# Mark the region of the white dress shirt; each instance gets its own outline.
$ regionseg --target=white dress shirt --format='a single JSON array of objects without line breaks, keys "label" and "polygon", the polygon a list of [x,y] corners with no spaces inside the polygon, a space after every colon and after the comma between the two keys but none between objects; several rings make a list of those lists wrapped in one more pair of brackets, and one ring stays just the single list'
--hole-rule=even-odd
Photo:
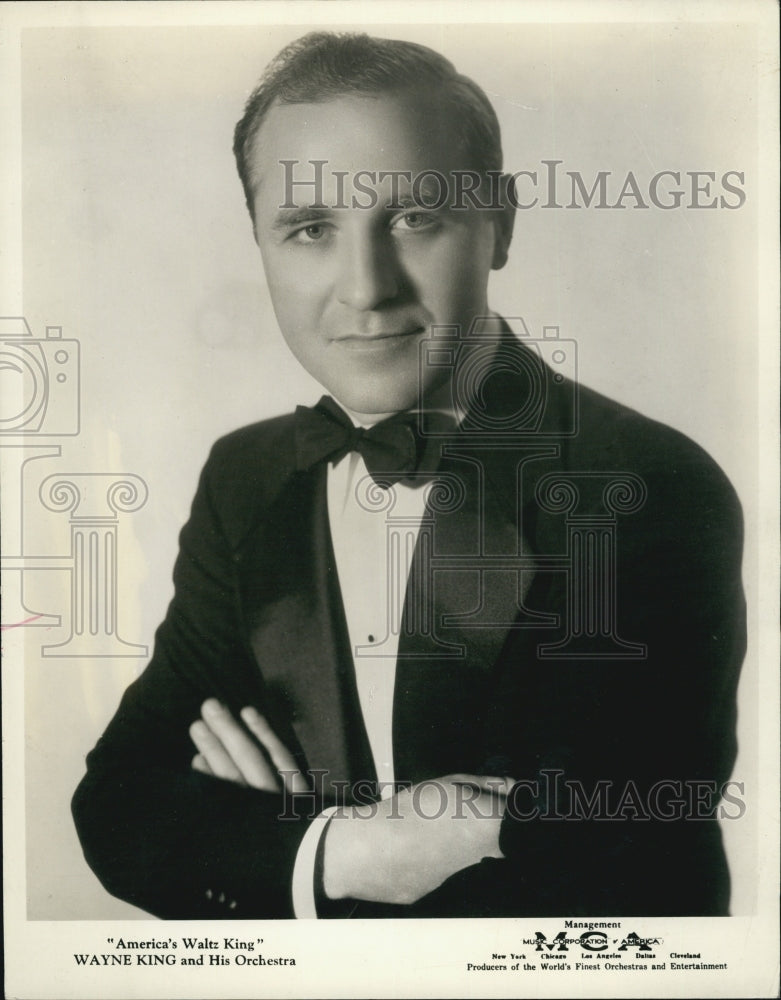
[{"label": "white dress shirt", "polygon": [[[336,463],[329,463],[327,485],[328,516],[339,582],[352,653],[360,705],[382,797],[392,796],[394,777],[392,723],[396,662],[405,590],[429,488],[398,483],[386,490],[374,484],[360,455],[352,451]],[[320,814],[307,832],[299,848],[294,869],[292,891],[296,918],[317,918],[314,893],[314,866],[320,839],[336,807],[331,807]]]}]

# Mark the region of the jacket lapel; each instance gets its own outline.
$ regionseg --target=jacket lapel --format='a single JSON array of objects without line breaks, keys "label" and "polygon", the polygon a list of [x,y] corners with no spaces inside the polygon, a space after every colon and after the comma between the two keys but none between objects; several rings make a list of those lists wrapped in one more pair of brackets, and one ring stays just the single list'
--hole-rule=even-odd
[{"label": "jacket lapel", "polygon": [[438,484],[430,492],[408,582],[399,648],[394,703],[394,746],[397,781],[415,781],[458,771],[479,772],[491,749],[491,737],[485,732],[483,703],[492,685],[492,675],[510,630],[518,624],[533,572],[502,565],[502,559],[529,553],[516,513],[519,508],[497,483],[492,468],[496,456],[455,439],[443,446],[443,456],[438,472]]},{"label": "jacket lapel", "polygon": [[301,766],[325,773],[321,780],[327,798],[329,784],[374,778],[374,771],[359,705],[329,530],[325,489],[326,469],[322,466],[292,475],[282,487],[265,516],[243,547],[239,560],[240,595],[249,639],[259,667],[265,694],[265,710],[278,736],[294,750]]},{"label": "jacket lapel", "polygon": [[[405,600],[404,623],[400,640],[394,704],[394,748],[397,780],[419,780],[456,771],[495,773],[493,762],[504,735],[491,732],[492,703],[499,677],[536,669],[536,646],[542,633],[558,624],[558,615],[528,607],[525,599],[534,583],[534,606],[551,608],[550,601],[537,601],[551,589],[551,576],[538,561],[540,526],[533,488],[541,468],[559,467],[562,456],[563,427],[567,427],[569,395],[503,323],[499,334],[503,365],[486,383],[480,402],[486,413],[500,416],[497,426],[518,410],[530,390],[524,372],[538,369],[547,391],[541,396],[541,413],[531,413],[530,422],[508,433],[469,433],[487,425],[467,413],[462,430],[443,442],[438,475],[455,497],[450,509],[440,501],[436,488],[432,491],[413,560]],[[502,564],[502,557],[515,561],[515,567]]]}]

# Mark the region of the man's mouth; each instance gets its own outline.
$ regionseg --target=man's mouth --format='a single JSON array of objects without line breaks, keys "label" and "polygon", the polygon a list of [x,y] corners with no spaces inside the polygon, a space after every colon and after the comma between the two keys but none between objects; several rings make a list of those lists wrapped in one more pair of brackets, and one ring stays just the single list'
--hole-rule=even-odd
[{"label": "man's mouth", "polygon": [[378,331],[365,334],[350,334],[334,337],[334,341],[348,347],[363,348],[369,349],[374,346],[380,346],[395,342],[400,342],[412,337],[422,334],[426,329],[422,326],[416,326],[405,329],[397,330],[397,329]]}]

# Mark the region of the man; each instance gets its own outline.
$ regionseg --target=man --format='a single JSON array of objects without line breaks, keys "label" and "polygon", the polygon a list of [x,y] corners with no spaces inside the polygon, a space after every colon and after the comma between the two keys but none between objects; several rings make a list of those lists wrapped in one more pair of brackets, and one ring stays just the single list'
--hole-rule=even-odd
[{"label": "man", "polygon": [[719,469],[689,439],[571,383],[560,371],[567,352],[522,345],[487,305],[488,274],[505,264],[512,234],[512,189],[501,178],[501,144],[495,116],[483,92],[432,51],[409,43],[318,33],[287,47],[271,65],[236,129],[235,153],[277,319],[292,353],[332,396],[314,409],[245,428],[216,443],[203,473],[175,570],[176,591],[147,670],[127,691],[74,797],[74,813],[87,859],[108,890],[162,917],[726,914],[729,880],[716,817],[717,800],[734,762],[735,685],[744,650],[740,506]]}]

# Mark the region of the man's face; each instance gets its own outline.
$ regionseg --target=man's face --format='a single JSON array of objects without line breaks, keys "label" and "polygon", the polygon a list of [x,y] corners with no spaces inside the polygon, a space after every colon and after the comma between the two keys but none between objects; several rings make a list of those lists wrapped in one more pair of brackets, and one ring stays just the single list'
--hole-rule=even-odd
[{"label": "man's face", "polygon": [[[449,179],[452,171],[469,168],[468,162],[459,162],[451,126],[439,108],[399,95],[343,96],[323,103],[272,106],[257,136],[250,158],[255,198],[256,235],[277,319],[287,344],[303,366],[345,406],[360,414],[387,414],[414,406],[419,398],[419,346],[433,325],[456,325],[466,334],[474,317],[487,314],[486,290],[490,268],[503,264],[506,247],[495,212],[448,209],[451,199],[439,210],[417,207],[412,200],[413,185],[403,178],[372,179],[358,172],[406,171],[414,178],[423,171],[436,170]],[[424,373],[422,389],[427,396],[447,377],[440,367]],[[323,160],[321,193],[299,181],[314,181],[314,161]],[[281,161],[299,161],[285,169]]]}]

